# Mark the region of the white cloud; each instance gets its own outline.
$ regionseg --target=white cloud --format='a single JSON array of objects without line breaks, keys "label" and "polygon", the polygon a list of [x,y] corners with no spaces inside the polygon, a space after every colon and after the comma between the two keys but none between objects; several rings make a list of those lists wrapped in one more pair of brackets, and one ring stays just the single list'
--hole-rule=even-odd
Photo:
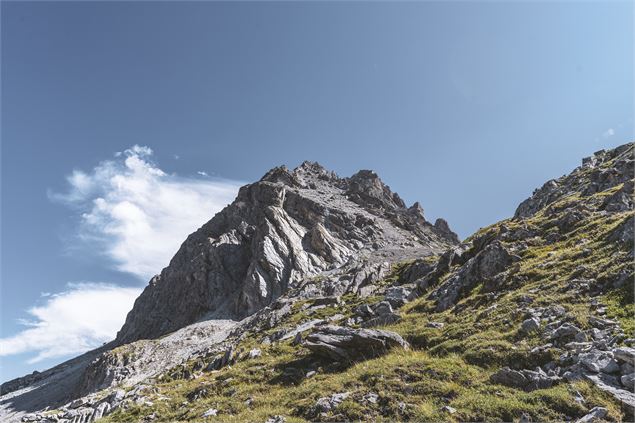
[{"label": "white cloud", "polygon": [[610,128],[606,130],[602,135],[603,138],[608,138],[614,135],[615,135],[615,130],[612,128]]},{"label": "white cloud", "polygon": [[102,162],[89,172],[75,170],[67,178],[69,189],[65,194],[50,194],[51,198],[62,202],[79,211],[81,216],[79,239],[85,246],[93,251],[101,251],[112,260],[118,270],[132,274],[146,280],[166,266],[188,234],[194,231],[234,199],[239,187],[239,182],[216,179],[208,180],[190,179],[167,174],[151,161],[153,151],[149,147],[136,145],[115,155],[115,159]]},{"label": "white cloud", "polygon": [[32,316],[32,320],[23,320],[19,322],[27,327],[18,334],[0,339],[0,357],[24,353],[36,353],[28,362],[33,363],[46,359],[82,353],[114,339],[135,299],[141,292],[141,288],[131,288],[99,283],[81,283],[79,284],[69,284],[67,291],[47,296],[44,305],[33,307],[27,311]]},{"label": "white cloud", "polygon": [[207,172],[203,171],[198,171],[197,174],[204,177],[208,177],[209,176]]}]

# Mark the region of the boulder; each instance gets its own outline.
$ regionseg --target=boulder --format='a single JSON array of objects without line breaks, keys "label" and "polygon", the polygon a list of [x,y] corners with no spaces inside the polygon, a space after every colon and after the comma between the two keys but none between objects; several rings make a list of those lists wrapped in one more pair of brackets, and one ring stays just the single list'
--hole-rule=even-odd
[{"label": "boulder", "polygon": [[608,393],[613,396],[616,400],[620,402],[624,410],[632,416],[635,412],[635,391],[624,389],[619,380],[614,376],[603,373],[588,373],[583,376],[596,385],[599,389]]},{"label": "boulder", "polygon": [[537,331],[540,329],[540,320],[534,317],[533,317],[523,321],[521,325],[521,331],[526,334]]},{"label": "boulder", "polygon": [[202,414],[202,417],[206,418],[207,417],[212,417],[217,415],[218,411],[217,409],[211,408],[210,408]]},{"label": "boulder", "polygon": [[580,363],[587,369],[592,372],[596,373],[600,372],[605,373],[614,373],[620,370],[619,364],[613,358],[613,354],[602,351],[594,350],[589,352],[579,354],[578,358]]},{"label": "boulder", "polygon": [[263,354],[262,353],[260,349],[255,348],[251,350],[250,350],[248,354],[248,357],[251,359],[259,357]]},{"label": "boulder", "polygon": [[555,329],[551,334],[551,339],[556,340],[560,340],[565,339],[572,338],[576,335],[582,331],[579,328],[569,323],[564,323]]},{"label": "boulder", "polygon": [[325,397],[319,398],[313,408],[314,414],[316,414],[328,412],[334,409],[351,394],[348,391],[343,393],[335,393],[329,397]]},{"label": "boulder", "polygon": [[412,295],[413,287],[405,286],[398,286],[396,287],[390,287],[386,289],[385,298],[392,306],[397,308],[400,307],[410,300]]},{"label": "boulder", "polygon": [[521,389],[528,391],[532,391],[538,389],[543,389],[548,388],[559,382],[561,378],[557,376],[550,376],[548,375],[538,368],[538,371],[524,370],[513,370],[508,367],[504,367],[495,373],[490,377],[490,382]]},{"label": "boulder", "polygon": [[337,361],[344,362],[350,362],[367,358],[371,358],[384,354],[391,348],[399,348],[408,349],[409,345],[399,334],[390,331],[369,329],[356,329],[330,325],[326,325],[319,328],[314,332],[307,336],[304,345],[315,354]]},{"label": "boulder", "polygon": [[631,391],[635,391],[635,373],[631,373],[623,375],[622,375],[620,379],[621,384],[627,389]]},{"label": "boulder", "polygon": [[102,402],[95,408],[94,419],[96,420],[106,415],[110,412],[111,408],[110,404],[107,402]]},{"label": "boulder", "polygon": [[625,347],[620,348],[613,349],[613,354],[616,359],[621,362],[627,363],[631,365],[635,365],[635,348]]},{"label": "boulder", "polygon": [[608,412],[607,408],[599,407],[594,407],[590,412],[583,417],[577,420],[576,423],[589,423],[599,421],[604,419]]}]

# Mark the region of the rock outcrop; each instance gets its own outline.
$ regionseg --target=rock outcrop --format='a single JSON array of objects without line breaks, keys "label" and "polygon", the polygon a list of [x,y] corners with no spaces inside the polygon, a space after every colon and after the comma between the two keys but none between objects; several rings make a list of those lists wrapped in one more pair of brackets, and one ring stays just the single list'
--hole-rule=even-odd
[{"label": "rock outcrop", "polygon": [[364,329],[355,329],[330,325],[321,327],[307,337],[304,346],[316,354],[340,362],[346,363],[375,357],[387,353],[391,348],[400,347],[398,348],[408,349],[409,345],[400,335],[394,332],[382,330]]},{"label": "rock outcrop", "polygon": [[137,300],[117,338],[118,344],[143,339],[152,339],[183,327],[205,317],[240,319],[250,315],[269,304],[307,277],[341,266],[349,260],[371,255],[394,254],[409,249],[423,255],[441,251],[457,242],[457,238],[444,221],[433,225],[427,222],[418,208],[408,209],[401,198],[384,184],[374,172],[365,170],[347,178],[341,178],[315,163],[306,162],[292,171],[282,166],[271,170],[259,181],[241,188],[235,201],[197,231],[188,237],[168,266],[152,280]]}]

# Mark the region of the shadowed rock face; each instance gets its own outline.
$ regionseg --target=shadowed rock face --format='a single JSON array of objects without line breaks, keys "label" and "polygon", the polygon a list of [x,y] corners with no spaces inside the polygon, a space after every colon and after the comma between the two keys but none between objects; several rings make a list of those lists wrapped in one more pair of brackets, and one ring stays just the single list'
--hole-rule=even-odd
[{"label": "shadowed rock face", "polygon": [[238,319],[254,313],[269,304],[305,277],[338,267],[351,260],[385,251],[414,249],[422,253],[440,252],[459,240],[444,221],[433,225],[426,221],[420,206],[407,208],[402,199],[387,186],[371,171],[363,170],[349,178],[341,178],[315,163],[306,162],[291,172],[285,167],[274,168],[259,181],[241,188],[236,200],[188,238],[162,273],[154,277],[136,302],[117,338],[118,344],[161,336],[205,317]]}]

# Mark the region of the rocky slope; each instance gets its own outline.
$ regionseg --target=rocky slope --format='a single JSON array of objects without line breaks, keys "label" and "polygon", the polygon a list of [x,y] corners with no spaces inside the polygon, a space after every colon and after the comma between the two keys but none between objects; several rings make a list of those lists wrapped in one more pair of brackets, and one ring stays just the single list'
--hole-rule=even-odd
[{"label": "rocky slope", "polygon": [[[632,421],[635,404],[635,329],[633,297],[633,194],[634,168],[633,143],[594,154],[570,174],[547,183],[519,206],[514,217],[484,228],[460,244],[443,221],[428,224],[417,204],[409,209],[373,174],[365,170],[350,178],[340,178],[309,162],[292,171],[274,168],[261,181],[243,188],[235,202],[187,239],[171,263],[143,292],[114,343],[48,372],[3,384],[0,414],[15,420],[88,422],[105,416],[105,421],[408,421],[572,421]],[[66,381],[65,395],[51,395],[55,382]]]}]

